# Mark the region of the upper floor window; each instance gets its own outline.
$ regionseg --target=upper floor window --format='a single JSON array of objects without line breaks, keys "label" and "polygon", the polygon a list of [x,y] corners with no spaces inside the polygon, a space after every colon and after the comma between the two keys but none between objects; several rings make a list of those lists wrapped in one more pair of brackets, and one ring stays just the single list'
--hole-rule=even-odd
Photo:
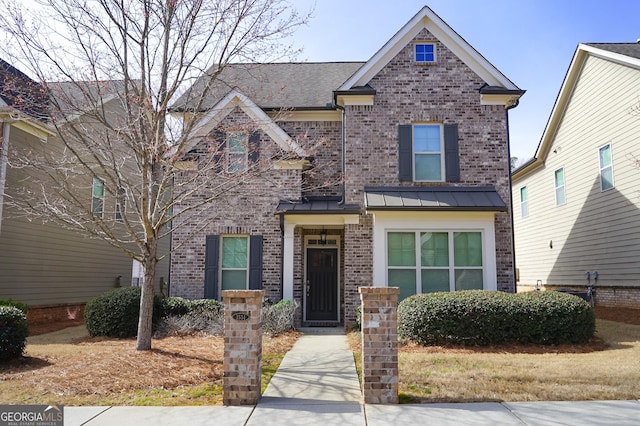
[{"label": "upper floor window", "polygon": [[452,291],[484,288],[483,239],[481,232],[467,232],[445,231],[429,232],[412,231],[408,232],[387,232],[387,280],[389,286],[396,286],[400,288],[400,299],[419,293],[426,293],[440,291]]},{"label": "upper floor window", "polygon": [[521,213],[521,217],[527,217],[529,213],[528,208],[528,190],[526,186],[524,186],[520,188],[520,201]]},{"label": "upper floor window", "polygon": [[119,187],[115,205],[115,219],[120,222],[123,221],[123,216],[125,212],[126,206],[126,188]]},{"label": "upper floor window", "polygon": [[557,207],[558,206],[566,204],[565,185],[564,167],[556,170],[554,174],[555,186],[555,198]]},{"label": "upper floor window", "polygon": [[104,209],[104,183],[101,179],[94,178],[92,186],[92,195],[91,210],[92,214],[102,218]]},{"label": "upper floor window", "polygon": [[414,177],[415,181],[443,181],[444,160],[442,130],[442,125],[432,124],[434,125],[413,125]]},{"label": "upper floor window", "polygon": [[456,182],[460,181],[460,167],[457,124],[437,124],[403,124],[398,126],[398,159],[399,181],[417,181],[426,182],[439,181]]},{"label": "upper floor window", "polygon": [[242,133],[236,133],[228,136],[227,141],[227,173],[238,173],[246,170],[248,161],[248,138],[246,134]]},{"label": "upper floor window", "polygon": [[610,189],[614,187],[614,181],[612,161],[611,144],[607,144],[599,149],[599,156],[600,178],[601,190],[604,191]]},{"label": "upper floor window", "polygon": [[415,45],[415,61],[418,63],[434,63],[436,59],[435,44],[431,43],[420,43]]}]

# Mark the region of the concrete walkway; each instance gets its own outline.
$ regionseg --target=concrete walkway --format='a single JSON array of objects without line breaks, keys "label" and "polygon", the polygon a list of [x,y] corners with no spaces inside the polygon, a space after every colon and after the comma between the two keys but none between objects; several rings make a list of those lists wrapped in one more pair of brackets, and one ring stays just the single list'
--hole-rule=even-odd
[{"label": "concrete walkway", "polygon": [[418,404],[388,405],[364,405],[352,354],[349,350],[342,330],[326,329],[324,334],[306,334],[297,341],[292,350],[287,353],[259,403],[255,406],[231,407],[64,407],[65,425],[115,425],[119,426],[184,425],[312,425],[333,426],[364,425],[375,426],[404,424],[413,425],[640,425],[640,401],[525,402],[521,403]]}]

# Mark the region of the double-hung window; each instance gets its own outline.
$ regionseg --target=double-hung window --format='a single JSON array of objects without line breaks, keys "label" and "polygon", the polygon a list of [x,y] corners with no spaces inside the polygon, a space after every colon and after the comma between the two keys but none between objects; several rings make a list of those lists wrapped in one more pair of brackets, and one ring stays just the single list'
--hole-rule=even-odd
[{"label": "double-hung window", "polygon": [[94,178],[92,185],[92,194],[91,211],[94,215],[99,217],[103,217],[104,207],[104,183],[101,179]]},{"label": "double-hung window", "polygon": [[115,205],[115,220],[122,222],[126,207],[126,188],[119,187]]},{"label": "double-hung window", "polygon": [[242,290],[247,289],[248,283],[248,268],[249,238],[246,236],[222,236],[221,265],[220,271],[221,275],[221,290]]},{"label": "double-hung window", "polygon": [[529,215],[528,202],[528,190],[526,186],[524,186],[520,188],[520,201],[521,213],[521,217],[526,217]]},{"label": "double-hung window", "polygon": [[599,158],[600,176],[601,190],[604,191],[610,189],[614,187],[614,181],[612,161],[611,144],[607,144],[599,149]]},{"label": "double-hung window", "polygon": [[413,126],[414,181],[440,181],[444,180],[443,176],[444,166],[444,150],[442,132],[442,126],[438,124],[422,124]]},{"label": "double-hung window", "polygon": [[565,184],[565,180],[564,167],[556,170],[554,174],[555,188],[555,194],[556,206],[564,205],[566,203]]},{"label": "double-hung window", "polygon": [[229,134],[227,141],[227,173],[238,173],[246,170],[248,162],[248,134],[240,133]]},{"label": "double-hung window", "polygon": [[400,299],[419,293],[427,293],[439,291],[450,291],[476,289],[484,289],[483,242],[482,233],[475,231],[402,231],[402,232],[387,232],[387,280],[389,286],[396,286],[400,288]]}]

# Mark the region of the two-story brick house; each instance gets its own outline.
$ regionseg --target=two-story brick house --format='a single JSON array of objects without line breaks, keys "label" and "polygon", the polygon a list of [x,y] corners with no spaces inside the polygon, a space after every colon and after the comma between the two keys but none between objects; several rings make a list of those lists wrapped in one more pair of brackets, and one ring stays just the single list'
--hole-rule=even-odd
[{"label": "two-story brick house", "polygon": [[[426,6],[393,36],[369,61],[348,63],[295,63],[231,65],[224,69],[203,106],[196,111],[186,96],[176,102],[174,111],[199,119],[191,153],[211,152],[211,144],[223,144],[227,163],[212,182],[232,178],[236,167],[246,168],[259,159],[273,158],[275,167],[246,185],[249,191],[220,199],[196,214],[175,221],[170,294],[192,298],[219,298],[222,288],[264,288],[270,300],[293,299],[301,304],[301,323],[309,325],[351,324],[355,318],[359,286],[399,286],[402,298],[415,293],[472,289],[515,291],[508,139],[508,110],[516,105],[523,92]],[[190,177],[188,169],[176,176],[176,184],[184,184]],[[288,152],[287,161],[273,155],[274,151]],[[240,122],[251,131],[234,132]],[[197,81],[189,93],[197,93],[202,83]],[[202,218],[214,211],[215,217],[204,222]],[[189,208],[191,202],[186,198],[181,208]],[[196,196],[207,197],[206,190]]]}]

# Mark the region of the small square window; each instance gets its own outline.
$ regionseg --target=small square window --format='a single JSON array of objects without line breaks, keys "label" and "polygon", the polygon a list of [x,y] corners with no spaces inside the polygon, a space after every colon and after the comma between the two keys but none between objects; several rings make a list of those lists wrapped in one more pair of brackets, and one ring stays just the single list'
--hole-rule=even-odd
[{"label": "small square window", "polygon": [[426,44],[415,44],[415,61],[419,63],[435,63],[435,45],[431,43]]}]

